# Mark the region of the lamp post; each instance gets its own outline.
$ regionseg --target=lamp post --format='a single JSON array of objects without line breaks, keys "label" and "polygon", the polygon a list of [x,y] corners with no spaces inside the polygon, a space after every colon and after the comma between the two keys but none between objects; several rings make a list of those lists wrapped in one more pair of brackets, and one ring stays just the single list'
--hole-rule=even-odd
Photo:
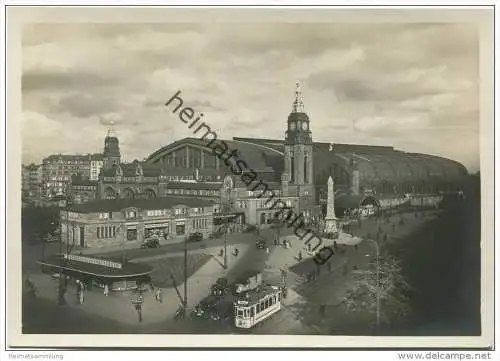
[{"label": "lamp post", "polygon": [[[59,251],[61,258],[60,262],[59,275],[59,284],[58,305],[65,305],[66,301],[64,296],[66,291],[66,276],[63,276],[63,264],[66,264],[67,260],[67,256],[65,257],[63,253],[62,228],[62,219],[60,219],[61,237],[59,247]],[[66,214],[65,220],[66,240],[66,256],[69,252],[69,216],[68,203],[69,197],[67,194],[65,198],[64,210]]]},{"label": "lamp post", "polygon": [[187,242],[187,238],[185,238],[184,241],[184,290],[183,309],[184,315],[186,314],[187,304],[187,299],[188,295],[186,294],[188,293],[187,288],[188,277],[187,272],[188,253]]},{"label": "lamp post", "polygon": [[224,219],[225,223],[224,240],[224,269],[226,269],[228,268],[227,257],[227,237],[228,223],[228,219],[226,216]]},{"label": "lamp post", "polygon": [[367,239],[367,241],[371,242],[375,245],[376,251],[376,310],[377,324],[377,328],[379,327],[380,319],[380,297],[379,276],[379,248],[378,244],[375,240],[371,239]]},{"label": "lamp post", "polygon": [[224,190],[226,193],[226,197],[222,205],[223,209],[223,217],[225,225],[224,236],[224,269],[228,269],[227,246],[227,235],[229,223],[229,219],[230,215],[229,215],[231,208],[231,201],[232,181],[225,180]]}]

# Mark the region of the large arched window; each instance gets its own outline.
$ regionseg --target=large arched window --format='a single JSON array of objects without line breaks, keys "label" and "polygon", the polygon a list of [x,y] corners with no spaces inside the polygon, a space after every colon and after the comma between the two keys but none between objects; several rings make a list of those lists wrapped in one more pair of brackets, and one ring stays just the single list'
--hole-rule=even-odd
[{"label": "large arched window", "polygon": [[105,199],[116,199],[117,197],[117,192],[111,187],[107,187],[109,188],[106,188],[104,196],[105,196]]},{"label": "large arched window", "polygon": [[136,198],[135,197],[135,192],[130,188],[126,188],[123,192],[123,198],[132,199]]},{"label": "large arched window", "polygon": [[146,199],[147,198],[149,199],[156,198],[156,194],[154,190],[150,189],[146,189],[144,193]]}]

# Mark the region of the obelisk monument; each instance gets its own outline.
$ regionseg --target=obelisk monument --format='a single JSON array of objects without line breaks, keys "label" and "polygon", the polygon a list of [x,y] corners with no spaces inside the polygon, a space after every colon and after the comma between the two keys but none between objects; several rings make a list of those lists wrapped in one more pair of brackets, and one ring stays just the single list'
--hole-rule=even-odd
[{"label": "obelisk monument", "polygon": [[325,219],[325,231],[324,229],[325,235],[329,238],[337,238],[338,234],[337,219],[335,215],[334,200],[334,182],[331,175],[328,180],[327,206],[327,211]]}]

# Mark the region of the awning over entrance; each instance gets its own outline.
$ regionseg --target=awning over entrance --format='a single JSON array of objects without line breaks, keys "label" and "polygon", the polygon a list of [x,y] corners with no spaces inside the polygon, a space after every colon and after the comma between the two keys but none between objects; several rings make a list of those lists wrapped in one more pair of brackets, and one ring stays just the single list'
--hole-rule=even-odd
[{"label": "awning over entrance", "polygon": [[145,223],[144,228],[165,228],[169,227],[169,223],[153,223],[151,224],[146,224]]},{"label": "awning over entrance", "polygon": [[379,203],[375,198],[371,196],[359,195],[342,195],[334,199],[335,208],[344,209],[356,209],[362,206],[372,205],[378,207]]},{"label": "awning over entrance", "polygon": [[67,259],[62,255],[53,255],[48,257],[45,261],[36,261],[43,266],[50,267],[56,269],[61,269],[67,272],[82,274],[95,277],[104,278],[119,278],[117,279],[131,278],[147,276],[152,272],[153,268],[147,265],[129,262],[125,263],[121,268],[113,267],[114,262],[108,261],[110,266],[106,266],[107,262],[98,262],[99,264],[84,262],[73,259]]}]

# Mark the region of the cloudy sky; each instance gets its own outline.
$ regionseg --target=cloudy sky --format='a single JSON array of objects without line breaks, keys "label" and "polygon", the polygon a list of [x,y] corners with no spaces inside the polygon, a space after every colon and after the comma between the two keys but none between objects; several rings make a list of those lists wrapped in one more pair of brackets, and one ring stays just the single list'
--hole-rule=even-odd
[{"label": "cloudy sky", "polygon": [[101,151],[108,124],[113,121],[120,140],[124,160],[143,159],[160,147],[193,133],[163,105],[177,90],[181,90],[184,103],[205,116],[205,120],[222,138],[241,137],[283,138],[286,120],[291,109],[296,81],[301,81],[305,108],[310,117],[314,140],[326,142],[391,145],[401,150],[440,155],[460,161],[473,172],[479,167],[478,35],[475,26],[464,24],[249,24],[213,24],[42,24],[26,26],[23,32],[23,76],[22,81],[23,121],[23,162],[37,162],[51,153],[85,153]]}]

